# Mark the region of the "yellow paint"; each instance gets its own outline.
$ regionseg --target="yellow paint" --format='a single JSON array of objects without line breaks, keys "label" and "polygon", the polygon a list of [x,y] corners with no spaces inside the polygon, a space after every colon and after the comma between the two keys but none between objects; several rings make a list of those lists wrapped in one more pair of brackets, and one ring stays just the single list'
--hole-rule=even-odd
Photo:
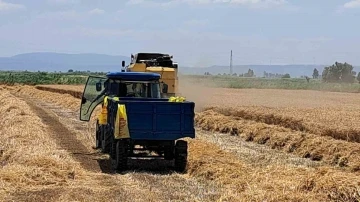
[{"label": "yellow paint", "polygon": [[130,138],[128,126],[127,116],[126,111],[125,105],[122,105],[118,104],[118,108],[115,123],[114,139]]},{"label": "yellow paint", "polygon": [[185,97],[175,96],[177,97],[173,96],[169,98],[169,102],[182,102],[186,101],[186,98]]},{"label": "yellow paint", "polygon": [[99,113],[98,121],[99,119],[99,124],[102,125],[106,125],[107,123],[107,119],[108,113],[107,108],[108,100],[108,96],[105,96],[102,109],[100,115]]}]

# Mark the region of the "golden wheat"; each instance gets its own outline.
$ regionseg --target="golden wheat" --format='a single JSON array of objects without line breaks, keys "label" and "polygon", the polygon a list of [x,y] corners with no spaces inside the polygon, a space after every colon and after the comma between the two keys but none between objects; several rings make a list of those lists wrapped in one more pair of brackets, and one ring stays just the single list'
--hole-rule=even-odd
[{"label": "golden wheat", "polygon": [[[349,141],[360,142],[360,106],[360,95],[352,93],[344,93],[309,91],[302,90],[246,89],[205,88],[182,82],[180,88],[182,94],[187,96],[188,100],[195,101],[198,110],[210,107],[219,107],[216,109],[225,108],[222,112],[227,111],[227,113],[232,111],[232,115],[269,124],[275,124],[296,130],[307,131],[314,134],[330,136],[336,139],[348,140]],[[83,89],[82,85],[73,86],[65,85],[42,85],[49,91],[51,88],[68,90],[71,94],[82,93]]]},{"label": "golden wheat", "polygon": [[360,155],[359,144],[345,141],[336,140],[329,137],[324,137],[317,135],[293,130],[275,125],[270,125],[236,117],[227,116],[216,111],[212,110],[207,110],[196,115],[196,123],[201,129],[216,132],[227,133],[238,136],[247,141],[253,141],[260,144],[265,144],[274,149],[278,149],[287,152],[296,154],[301,157],[308,158],[317,161],[321,160],[329,164],[344,167],[349,167],[354,171],[358,171],[360,167]]},{"label": "golden wheat", "polygon": [[[0,113],[4,115],[0,117],[0,137],[4,140],[0,142],[0,201],[145,201],[167,201],[171,200],[184,201],[213,201],[223,197],[223,189],[212,182],[203,183],[179,174],[169,175],[136,174],[112,175],[90,172],[81,167],[79,163],[75,161],[67,151],[60,147],[52,137],[50,130],[23,100],[18,99],[5,90],[1,89],[0,94]],[[34,95],[40,92],[34,91],[24,91]],[[65,105],[71,107],[66,100],[62,99]],[[50,92],[47,97],[54,96]],[[15,92],[19,89],[11,88]],[[45,98],[37,95],[40,98]]]},{"label": "golden wheat", "polygon": [[241,199],[241,201],[326,201],[330,200],[335,201],[358,201],[360,197],[359,191],[360,179],[358,175],[352,173],[337,171],[327,167],[313,168],[299,168],[289,167],[282,165],[269,165],[266,167],[251,167],[240,161],[233,155],[220,149],[217,145],[190,140],[190,157],[189,174],[197,177],[218,182],[227,188],[230,191],[224,200],[236,201]]},{"label": "golden wheat", "polygon": [[[330,200],[337,201],[358,201],[360,198],[359,194],[360,178],[354,173],[335,169],[329,166],[317,168],[296,168],[283,165],[271,165],[258,167],[254,167],[241,161],[234,155],[225,151],[220,149],[217,145],[197,140],[189,140],[189,160],[188,173],[190,178],[196,178],[208,182],[215,182],[224,193],[214,196],[213,200],[234,201],[310,201],[326,201]],[[339,148],[348,147],[352,144],[357,145],[357,143],[351,143],[343,141],[332,140],[326,137],[322,137],[294,131],[288,128],[274,125],[270,125],[242,118],[239,116],[227,116],[213,110],[209,110],[204,112],[197,114],[196,120],[199,125],[207,130],[217,130],[228,133],[237,134],[248,140],[252,140],[263,144],[267,144],[273,147],[286,148],[295,152],[301,153],[299,148],[303,149],[302,153],[306,156],[310,155],[313,159],[318,157],[312,153],[318,152],[322,155],[322,159],[327,161],[332,158],[330,152],[339,152]],[[334,163],[342,166],[346,165],[345,153],[350,152],[348,164],[355,166],[355,159],[352,159],[352,152],[356,152],[352,146],[347,150],[341,150],[340,154],[344,156],[334,157]],[[71,108],[72,104],[68,103],[64,100],[57,100],[58,104],[67,107]],[[309,142],[309,148],[301,147],[301,142]],[[41,95],[44,97],[53,96],[53,93],[47,92]],[[323,138],[327,139],[331,142],[326,142]],[[325,148],[329,151],[320,151]],[[23,91],[24,94],[31,91]],[[78,98],[74,103],[78,103]]]}]

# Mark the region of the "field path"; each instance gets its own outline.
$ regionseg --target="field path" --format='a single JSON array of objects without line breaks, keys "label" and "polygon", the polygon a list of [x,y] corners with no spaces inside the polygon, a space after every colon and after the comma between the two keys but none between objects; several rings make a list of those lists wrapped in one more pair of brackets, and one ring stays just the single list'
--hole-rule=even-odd
[{"label": "field path", "polygon": [[[22,96],[21,99],[25,101],[40,118],[41,118],[42,122],[48,126],[50,130],[50,133],[57,142],[59,146],[63,149],[67,150],[72,155],[74,159],[81,163],[82,167],[90,171],[100,172],[104,166],[100,166],[97,159],[93,157],[97,153],[92,153],[76,138],[76,134],[70,130],[60,122],[58,117],[53,113],[49,109],[55,110],[59,116],[63,116],[65,118],[72,115],[72,114],[62,112],[61,108],[52,106],[49,104],[35,99],[27,96]],[[105,170],[108,171],[109,169]]]}]

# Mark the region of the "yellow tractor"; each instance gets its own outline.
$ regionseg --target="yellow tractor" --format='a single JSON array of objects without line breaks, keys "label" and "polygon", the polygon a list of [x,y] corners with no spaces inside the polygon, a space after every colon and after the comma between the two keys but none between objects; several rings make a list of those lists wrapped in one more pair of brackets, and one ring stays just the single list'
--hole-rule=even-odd
[{"label": "yellow tractor", "polygon": [[[176,96],[178,93],[178,64],[172,61],[173,57],[168,54],[158,53],[138,53],[131,56],[131,63],[127,66],[126,71],[131,72],[148,72],[157,73],[161,75],[160,84],[161,82],[161,96],[164,98],[168,98],[172,96]],[[124,68],[124,63],[123,66]]]}]

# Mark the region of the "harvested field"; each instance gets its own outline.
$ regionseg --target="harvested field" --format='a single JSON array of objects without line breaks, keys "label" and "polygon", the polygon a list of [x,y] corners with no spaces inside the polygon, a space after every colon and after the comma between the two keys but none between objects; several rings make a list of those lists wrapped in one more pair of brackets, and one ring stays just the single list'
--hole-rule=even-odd
[{"label": "harvested field", "polygon": [[[263,152],[262,145],[247,142],[248,147],[251,143],[252,152],[261,152],[250,156],[253,162],[247,160],[237,154],[237,149],[227,147],[231,143],[236,148],[236,141],[223,139],[221,148],[216,141],[209,141],[211,133],[202,134],[201,140],[189,140],[189,161],[188,174],[181,175],[177,174],[158,174],[149,168],[145,168],[145,172],[129,173],[124,176],[100,174],[109,186],[122,179],[123,186],[119,186],[126,190],[130,187],[137,188],[132,192],[126,194],[134,194],[136,190],[146,195],[140,195],[141,199],[151,201],[170,201],[174,200],[203,201],[307,201],[359,201],[359,186],[360,178],[354,173],[342,169],[338,169],[328,164],[324,165],[313,165],[308,161],[284,152],[276,159],[290,159],[278,164],[272,161],[274,153]],[[64,99],[56,99],[56,93],[49,92],[23,87],[19,87],[11,90],[46,102],[50,102],[67,110],[75,112],[78,108],[79,100],[73,97]],[[197,120],[200,126],[206,122],[210,123],[211,120],[198,119],[206,117],[210,114],[215,116],[211,125],[222,126],[220,119],[224,119],[233,127],[233,115],[224,115],[215,110],[198,113]],[[252,120],[235,117],[248,127],[256,126],[253,124],[264,124],[268,131],[279,130],[283,132],[277,138],[289,132],[289,134],[300,133],[289,128],[257,122]],[[51,105],[41,105],[56,113],[60,112]],[[111,200],[121,200],[112,193],[106,196]],[[259,143],[265,142],[265,147],[271,141],[259,137]],[[86,198],[80,200],[89,201],[97,197],[90,194]],[[350,144],[359,144],[341,141],[346,148]],[[59,119],[60,123],[69,124],[76,124]],[[101,184],[93,187],[99,190],[103,188]],[[76,193],[85,193],[85,189],[79,189]],[[49,190],[44,186],[41,191],[45,193]],[[69,118],[74,115],[65,112]],[[71,129],[75,127],[65,126]],[[210,128],[203,128],[210,131]]]},{"label": "harvested field", "polygon": [[82,94],[84,87],[84,85],[37,85],[36,88],[40,87],[41,89],[41,87],[49,89],[53,88],[57,89],[73,91],[77,92],[81,92]]},{"label": "harvested field", "polygon": [[80,98],[81,99],[82,92],[81,91],[73,90],[69,90],[60,88],[43,86],[36,86],[36,89],[43,90],[47,91],[60,93],[63,94],[68,94],[76,98]]},{"label": "harvested field", "polygon": [[[223,197],[224,190],[217,184],[210,181],[202,181],[182,175],[169,173],[160,174],[143,172],[137,174],[129,172],[123,175],[113,175],[104,170],[104,157],[96,155],[96,151],[82,146],[85,142],[72,139],[77,133],[71,126],[65,125],[56,119],[54,112],[48,106],[35,102],[36,100],[41,103],[41,100],[16,93],[15,88],[11,91],[21,98],[17,98],[4,89],[0,90],[0,112],[6,116],[0,117],[0,134],[3,140],[0,145],[1,151],[0,160],[1,164],[0,177],[0,201],[7,201],[110,201],[167,201],[171,200],[188,201],[213,201]],[[157,168],[158,164],[145,162],[146,168],[151,169]],[[50,98],[45,100],[50,102]],[[68,103],[64,98],[64,103]]]},{"label": "harvested field", "polygon": [[191,154],[191,163],[189,167],[189,174],[201,178],[214,181],[223,185],[229,190],[235,190],[235,194],[236,198],[223,198],[226,200],[234,200],[238,197],[245,201],[324,201],[328,200],[341,201],[356,201],[360,200],[359,190],[360,178],[355,174],[342,172],[323,167],[318,169],[302,168],[297,168],[280,165],[269,165],[266,167],[256,167],[248,165],[238,160],[235,156],[220,149],[217,146],[206,143],[191,141],[191,146],[193,149],[212,148]]},{"label": "harvested field", "polygon": [[323,161],[334,166],[348,168],[352,171],[359,171],[360,167],[360,156],[359,143],[355,143],[333,139],[333,138],[293,130],[276,125],[270,125],[219,113],[214,110],[207,110],[196,114],[196,124],[202,129],[207,131],[216,132],[227,133],[234,136],[238,136],[246,141],[251,141],[269,146],[271,148],[281,150],[285,152],[292,153],[304,158],[308,158],[314,161]]},{"label": "harvested field", "polygon": [[[311,159],[315,161],[323,161],[331,165],[349,168],[355,171],[360,170],[360,153],[357,148],[360,141],[360,130],[359,126],[360,118],[360,98],[357,94],[309,91],[267,90],[255,90],[249,89],[245,90],[231,89],[212,89],[200,87],[190,90],[191,88],[183,84],[181,90],[186,91],[186,96],[195,101],[199,108],[196,118],[197,126],[205,130],[216,131],[240,136],[245,140],[249,140],[288,152],[297,154],[298,156]],[[63,86],[58,87],[52,86],[55,90],[62,87],[71,89],[71,87]],[[80,85],[72,88],[73,89],[80,88]]]},{"label": "harvested field", "polygon": [[353,142],[360,142],[360,107],[360,98],[359,94],[349,93],[340,93],[296,90],[268,90],[246,89],[219,89],[199,88],[199,91],[194,90],[186,94],[188,98],[195,101],[201,110],[216,107],[215,110],[223,114],[230,114],[241,118],[274,125],[278,125],[296,130],[308,132],[319,135],[326,136],[330,136],[336,139],[345,140]]},{"label": "harvested field", "polygon": [[[360,95],[352,93],[340,93],[297,90],[278,90],[238,89],[209,88],[193,86],[189,86],[189,84],[182,84],[180,91],[191,100],[195,101],[198,111],[210,108],[222,114],[229,115],[230,112],[232,116],[264,123],[268,124],[277,125],[295,130],[307,132],[318,135],[332,137],[336,139],[354,142],[360,142],[360,105]],[[54,88],[55,89],[63,88],[70,92],[74,95],[76,91],[81,94],[82,90],[82,86],[54,86],[47,87],[47,90]]]}]

